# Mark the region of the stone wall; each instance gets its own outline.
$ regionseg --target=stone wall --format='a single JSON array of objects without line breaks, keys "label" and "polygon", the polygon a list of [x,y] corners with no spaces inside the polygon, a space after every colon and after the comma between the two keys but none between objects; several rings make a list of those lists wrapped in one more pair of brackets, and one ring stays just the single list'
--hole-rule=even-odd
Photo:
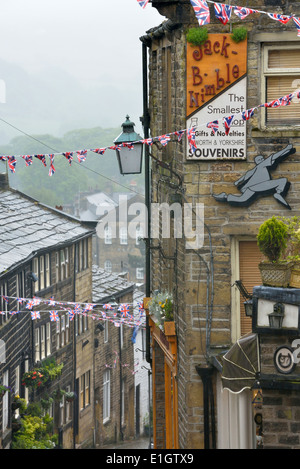
[{"label": "stone wall", "polygon": [[[152,239],[152,290],[165,288],[173,291],[175,302],[175,318],[178,340],[179,437],[181,448],[203,448],[203,417],[202,386],[195,369],[196,364],[208,365],[207,356],[222,347],[227,348],[232,340],[232,274],[231,265],[234,260],[231,245],[233,239],[255,239],[260,225],[266,219],[274,215],[298,215],[300,208],[298,193],[300,177],[300,131],[295,129],[262,131],[260,124],[261,116],[259,112],[247,125],[247,159],[243,161],[186,161],[186,141],[173,141],[164,149],[159,143],[152,146],[150,152],[156,158],[171,165],[172,172],[152,162],[152,203],[171,202],[171,194],[180,193],[182,203],[204,204],[205,235],[203,248],[192,251],[186,248],[184,239]],[[149,47],[149,101],[151,121],[151,135],[156,136],[186,128],[186,91],[185,87],[186,59],[186,46],[185,31],[190,26],[196,26],[194,13],[191,6],[187,20],[187,5],[183,2],[153,1],[152,5],[172,20],[183,24],[171,31],[167,30],[152,41]],[[288,211],[272,197],[261,198],[248,207],[234,207],[216,201],[212,194],[225,193],[238,193],[233,183],[248,170],[254,168],[254,157],[260,154],[267,156],[284,147],[291,142],[297,151],[277,168],[275,178],[281,176],[287,177],[291,184],[287,199],[292,209]],[[278,39],[292,29],[295,41],[297,33],[293,25],[284,26],[268,19],[265,15],[257,19],[250,16],[244,23],[248,29],[247,109],[260,104],[261,72],[261,41],[268,41],[275,30]],[[231,25],[224,26],[215,20],[211,12],[211,24],[207,26],[210,33],[230,33]],[[270,10],[270,3],[254,2],[252,7],[266,11]],[[295,12],[300,8],[294,3],[288,6]]]}]

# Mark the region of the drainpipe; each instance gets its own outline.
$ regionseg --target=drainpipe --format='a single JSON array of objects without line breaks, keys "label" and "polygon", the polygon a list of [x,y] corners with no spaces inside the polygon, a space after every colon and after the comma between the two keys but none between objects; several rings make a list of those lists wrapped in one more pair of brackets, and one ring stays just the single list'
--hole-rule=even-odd
[{"label": "drainpipe", "polygon": [[[145,239],[146,250],[145,265],[146,272],[145,289],[145,293],[146,297],[150,297],[150,247],[151,225],[150,200],[150,186],[149,145],[144,145],[145,167],[145,202],[147,210],[147,235]],[[145,139],[149,137],[149,121],[148,98],[147,54],[147,48],[146,44],[142,43],[142,61],[143,83],[143,116],[142,120],[144,131],[144,137]],[[146,361],[151,365],[152,361],[150,351],[150,330],[148,317],[146,317]]]},{"label": "drainpipe", "polygon": [[[212,380],[213,368],[201,368],[200,366],[196,366],[196,370],[202,380],[203,386],[203,397],[204,419],[204,449],[215,449],[216,447],[215,420],[214,405],[214,398],[213,393]],[[212,437],[212,443],[210,447],[210,427],[211,425]],[[211,413],[211,423],[210,420],[210,411]]]}]

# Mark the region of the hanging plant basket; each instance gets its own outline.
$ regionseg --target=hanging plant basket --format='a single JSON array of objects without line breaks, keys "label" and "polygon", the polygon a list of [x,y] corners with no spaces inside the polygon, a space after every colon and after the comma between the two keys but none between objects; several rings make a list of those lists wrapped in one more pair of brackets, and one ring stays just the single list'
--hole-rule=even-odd
[{"label": "hanging plant basket", "polygon": [[272,263],[262,262],[259,264],[259,268],[262,280],[263,285],[267,286],[276,287],[280,287],[285,288],[290,286],[291,275],[294,264],[293,262],[281,263]]},{"label": "hanging plant basket", "polygon": [[65,400],[68,402],[73,402],[76,398],[76,393],[74,392],[66,392],[65,395]]}]

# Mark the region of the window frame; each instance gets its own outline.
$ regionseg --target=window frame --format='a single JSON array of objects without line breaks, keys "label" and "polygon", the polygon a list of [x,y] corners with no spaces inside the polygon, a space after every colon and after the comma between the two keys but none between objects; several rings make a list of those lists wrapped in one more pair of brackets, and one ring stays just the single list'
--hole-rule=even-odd
[{"label": "window frame", "polygon": [[[261,102],[262,104],[267,102],[267,78],[270,77],[295,75],[295,80],[298,76],[300,85],[300,67],[296,68],[269,68],[268,63],[269,51],[274,50],[283,50],[298,49],[300,48],[299,43],[288,40],[279,42],[277,37],[277,41],[271,42],[267,40],[261,43]],[[300,123],[292,125],[288,122],[285,124],[283,119],[283,124],[279,125],[271,122],[267,123],[267,108],[263,107],[261,109],[261,129],[266,130],[277,129],[288,130],[291,128],[300,130]],[[297,87],[290,90],[291,93],[296,91]]]},{"label": "window frame", "polygon": [[109,369],[106,369],[103,373],[103,423],[107,423],[110,419],[111,409],[111,401],[110,403],[111,397],[111,374]]}]

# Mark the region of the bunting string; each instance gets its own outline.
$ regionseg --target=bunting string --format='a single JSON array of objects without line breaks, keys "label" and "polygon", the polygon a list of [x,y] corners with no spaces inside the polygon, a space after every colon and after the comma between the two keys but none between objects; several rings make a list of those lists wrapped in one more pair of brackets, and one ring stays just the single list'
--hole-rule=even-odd
[{"label": "bunting string", "polygon": [[[271,13],[259,10],[243,7],[214,2],[213,0],[189,0],[192,6],[200,27],[210,23],[210,11],[207,3],[213,4],[215,16],[225,26],[230,19],[233,12],[239,19],[243,20],[250,14],[256,13],[261,14],[266,14],[270,18],[283,24],[287,24],[292,18],[297,30],[297,36],[300,37],[300,17],[293,15],[283,15],[275,13]],[[137,0],[140,6],[144,9],[150,0]]]},{"label": "bunting string", "polygon": [[[102,304],[86,303],[77,303],[56,301],[52,298],[48,299],[38,298],[25,298],[11,297],[2,295],[3,302],[8,305],[11,300],[15,300],[20,308],[14,311],[8,311],[6,310],[0,311],[0,315],[14,315],[24,313],[30,313],[32,320],[36,320],[41,319],[41,313],[48,313],[51,322],[59,322],[62,314],[68,313],[70,322],[78,315],[89,317],[94,320],[109,321],[119,328],[122,324],[134,328],[145,328],[145,313],[142,302],[139,302],[135,305],[128,303],[123,303],[119,304],[113,303]],[[44,309],[45,306],[50,306],[52,310]],[[33,310],[36,306],[39,310]],[[58,309],[52,309],[54,306]],[[137,331],[136,329],[134,339]]]},{"label": "bunting string", "polygon": [[[47,166],[46,161],[49,157],[50,161],[49,177],[55,173],[54,162],[54,157],[60,155],[65,157],[71,166],[74,155],[77,155],[79,163],[85,162],[89,151],[103,156],[106,150],[115,150],[120,151],[122,147],[127,147],[131,150],[135,144],[144,144],[150,146],[156,142],[160,142],[162,146],[166,146],[174,136],[180,142],[185,133],[192,153],[196,152],[195,137],[195,132],[197,128],[204,126],[210,129],[214,134],[219,129],[220,123],[218,119],[211,122],[201,123],[188,129],[177,130],[160,136],[144,139],[129,143],[124,143],[117,145],[113,145],[101,148],[88,149],[64,152],[52,154],[24,155],[11,156],[5,155],[0,155],[0,161],[6,161],[11,172],[15,173],[16,169],[17,159],[20,158],[25,161],[26,166],[31,166],[35,158],[41,161],[44,166]],[[289,106],[294,98],[300,99],[300,90],[299,89],[286,95],[236,114],[221,118],[221,124],[227,136],[229,134],[232,121],[238,116],[247,121],[253,117],[255,111],[261,108],[276,108],[282,106]]]}]

